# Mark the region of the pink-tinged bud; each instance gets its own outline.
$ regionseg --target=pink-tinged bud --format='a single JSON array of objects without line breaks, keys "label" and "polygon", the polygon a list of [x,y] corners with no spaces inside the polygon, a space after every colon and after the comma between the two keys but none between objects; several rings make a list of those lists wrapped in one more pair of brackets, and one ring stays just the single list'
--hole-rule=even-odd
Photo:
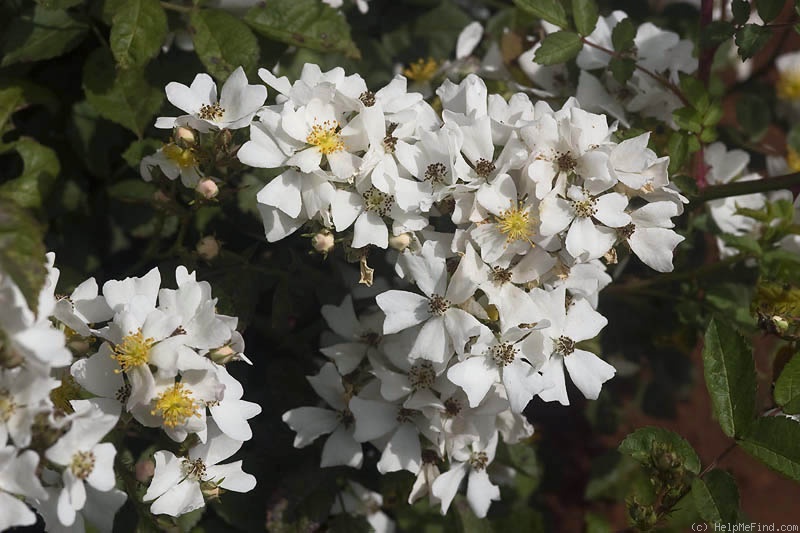
[{"label": "pink-tinged bud", "polygon": [[334,247],[334,235],[329,231],[323,230],[313,236],[311,240],[313,249],[320,253],[325,254],[329,253]]},{"label": "pink-tinged bud", "polygon": [[209,352],[209,356],[211,360],[218,364],[224,365],[231,361],[236,359],[238,354],[229,345],[225,345]]},{"label": "pink-tinged bud", "polygon": [[217,184],[213,180],[208,178],[205,178],[200,180],[195,189],[198,193],[206,199],[211,199],[216,197],[219,191]]},{"label": "pink-tinged bud", "polygon": [[153,477],[155,469],[155,463],[148,459],[140,461],[135,464],[135,477],[139,482],[146,483]]},{"label": "pink-tinged bud", "polygon": [[411,241],[411,235],[408,233],[404,233],[399,235],[389,237],[388,243],[391,248],[401,252],[405,250],[410,245]]},{"label": "pink-tinged bud", "polygon": [[187,144],[194,144],[196,139],[193,130],[185,127],[178,127],[175,131],[175,139],[180,140]]},{"label": "pink-tinged bud", "polygon": [[221,248],[220,242],[214,236],[205,236],[196,244],[196,250],[199,256],[208,262],[218,256]]}]

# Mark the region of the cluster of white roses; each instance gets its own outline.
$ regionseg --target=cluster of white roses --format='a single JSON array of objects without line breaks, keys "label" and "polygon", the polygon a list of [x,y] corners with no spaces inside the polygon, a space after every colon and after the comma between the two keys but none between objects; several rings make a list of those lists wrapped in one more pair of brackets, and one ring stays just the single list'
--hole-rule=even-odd
[{"label": "cluster of white roses", "polygon": [[[509,444],[530,436],[532,429],[521,413],[533,396],[568,404],[564,368],[583,395],[594,400],[615,369],[577,344],[596,336],[607,322],[595,309],[598,291],[611,281],[600,258],[614,261],[614,245],[625,242],[647,264],[661,271],[671,270],[672,249],[683,239],[670,229],[672,217],[682,212],[682,197],[667,185],[666,161],[647,149],[647,134],[617,144],[604,117],[581,110],[573,99],[557,112],[518,93],[508,101],[497,95],[489,96],[481,79],[470,75],[458,86],[447,81],[437,92],[442,104],[441,119],[424,100],[402,92],[402,77],[375,94],[359,92],[360,77],[341,78],[318,79],[310,94],[326,92],[327,102],[312,98],[300,105],[292,97],[301,91],[281,91],[290,98],[259,113],[262,121],[251,126],[251,141],[243,146],[239,158],[250,165],[293,165],[302,157],[314,157],[314,168],[289,169],[258,193],[269,239],[281,237],[309,219],[331,231],[344,232],[353,225],[351,247],[398,247],[397,273],[420,291],[390,290],[376,296],[379,310],[358,319],[348,299],[339,308],[322,308],[328,324],[345,341],[322,349],[332,361],[308,381],[332,409],[305,407],[288,411],[283,418],[297,433],[295,446],[307,445],[322,433],[333,433],[323,448],[322,465],[361,466],[361,443],[370,442],[383,452],[377,466],[381,473],[405,469],[418,476],[410,501],[428,493],[446,512],[464,478],[468,475],[467,497],[476,515],[483,517],[500,492],[487,476],[500,435]],[[325,153],[315,142],[320,118],[347,125],[329,130],[327,140],[335,149]],[[305,115],[305,130],[297,129],[292,138],[307,141],[288,152],[280,143],[295,125],[286,121],[299,114]],[[325,198],[306,199],[324,188],[329,190]],[[440,475],[441,459],[448,459],[449,469]],[[292,89],[311,84],[304,75]],[[431,218],[439,229],[450,223],[451,231],[434,231]],[[348,162],[343,169],[334,160]]]},{"label": "cluster of white roses", "polygon": [[380,449],[379,472],[407,470],[418,477],[408,501],[427,494],[446,512],[464,478],[468,476],[467,497],[474,512],[482,517],[501,493],[489,476],[499,438],[511,444],[531,436],[533,429],[521,413],[533,397],[569,404],[564,370],[586,398],[595,399],[616,370],[579,343],[594,338],[608,322],[596,309],[599,291],[612,281],[605,264],[617,261],[616,246],[626,246],[648,266],[663,272],[672,270],[672,251],[683,238],[672,230],[672,218],[682,213],[684,198],[669,184],[666,159],[648,148],[649,133],[616,142],[616,124],[582,109],[574,98],[556,110],[519,92],[507,99],[489,92],[481,79],[471,74],[459,84],[446,81],[437,91],[442,110],[438,112],[400,76],[374,93],[359,75],[346,76],[341,67],[325,72],[308,63],[295,83],[261,68],[258,75],[278,93],[274,104],[264,106],[266,88],[247,84],[239,70],[225,83],[220,100],[201,74],[190,87],[170,83],[166,94],[187,116],[159,120],[159,125],[209,129],[250,127],[250,139],[237,151],[240,162],[253,167],[284,169],[256,195],[268,241],[277,241],[305,226],[315,233],[314,248],[328,253],[338,241],[363,262],[369,249],[398,249],[395,271],[405,286],[378,294],[377,307],[357,314],[350,296],[339,306],[323,306],[322,313],[339,339],[321,350],[331,359],[309,383],[330,408],[302,407],[285,412],[283,419],[296,432],[295,447],[306,446],[323,434],[330,434],[322,450],[322,466],[363,464],[362,444],[368,442]]},{"label": "cluster of white roses", "polygon": [[[706,203],[710,215],[722,235],[759,238],[765,230],[765,223],[740,212],[743,209],[757,211],[765,209],[769,203],[781,200],[790,203],[794,201],[795,220],[800,219],[800,201],[793,200],[793,196],[790,190],[777,190],[766,193],[760,192],[711,200]],[[787,174],[792,171],[785,158],[778,156],[768,156],[767,161],[767,177],[757,172],[749,172],[750,157],[748,153],[739,149],[728,150],[722,142],[715,142],[704,149],[704,160],[708,168],[706,179],[710,185],[717,185],[766,179],[770,176]],[[777,243],[781,248],[794,253],[800,252],[800,236],[793,234],[785,236]],[[726,244],[723,238],[717,236],[717,243],[721,256],[727,257],[739,253],[736,249]]]},{"label": "cluster of white roses", "polygon": [[[84,405],[78,405],[73,416],[66,417],[57,412],[49,394],[60,384],[52,375],[72,363],[72,355],[66,346],[64,334],[53,326],[50,320],[56,305],[54,293],[59,271],[53,267],[54,255],[48,254],[48,277],[38,299],[36,313],[30,309],[21,291],[6,272],[0,271],[0,412],[0,521],[0,531],[15,526],[34,525],[37,517],[25,502],[42,509],[55,506],[55,500],[59,499],[59,489],[48,490],[42,485],[38,471],[40,464],[40,453],[45,451],[61,464],[64,448],[69,447],[70,441],[65,438],[63,444],[55,441],[63,427],[73,419],[87,414]],[[99,483],[106,492],[111,488],[101,476],[95,475],[92,480]],[[58,482],[60,477],[54,472],[45,472]],[[106,462],[106,455],[102,449],[100,463]],[[79,488],[84,496],[83,483],[85,476],[81,479]],[[70,484],[75,487],[74,478],[70,474]]]},{"label": "cluster of white roses", "polygon": [[[242,385],[226,371],[225,363],[244,358],[242,337],[235,330],[237,319],[216,313],[209,284],[198,281],[181,266],[175,271],[179,289],[160,289],[160,272],[155,268],[144,277],[105,282],[101,293],[93,277],[84,282],[68,297],[58,299],[53,295],[60,272],[53,267],[54,254],[48,254],[48,278],[39,298],[37,314],[32,313],[9,276],[2,276],[0,294],[4,301],[0,325],[3,337],[0,371],[0,499],[0,528],[34,524],[37,519],[26,503],[38,509],[50,531],[83,531],[88,524],[98,531],[111,531],[115,513],[126,500],[126,492],[116,489],[115,445],[107,441],[116,429],[130,429],[134,420],[145,427],[160,427],[175,442],[186,442],[188,457],[177,457],[169,451],[155,452],[155,473],[143,500],[153,501],[151,512],[175,516],[204,506],[204,496],[215,496],[222,489],[244,492],[255,487],[255,478],[241,471],[241,462],[216,464],[234,454],[252,435],[247,420],[260,412],[260,406],[242,400]],[[94,348],[95,354],[73,360],[73,351],[84,355]],[[208,410],[214,421],[205,418]]]},{"label": "cluster of white roses", "polygon": [[[563,95],[574,94],[585,109],[608,114],[626,125],[629,114],[636,114],[657,119],[675,128],[671,113],[684,105],[677,94],[664,86],[670,83],[677,84],[679,80],[679,73],[691,74],[697,70],[698,60],[693,55],[694,45],[690,40],[682,39],[676,33],[659,28],[650,22],[638,26],[633,42],[633,48],[624,56],[636,61],[636,66],[629,80],[624,85],[617,82],[608,66],[614,54],[612,34],[616,26],[629,17],[625,12],[617,10],[606,17],[600,17],[593,32],[586,37],[586,42],[575,60],[581,72],[576,86],[570,86],[566,65],[542,66],[533,61],[534,55],[541,45],[537,44],[519,57],[520,66],[528,77],[549,95]],[[547,34],[559,31],[558,27],[543,21],[542,26]]]}]

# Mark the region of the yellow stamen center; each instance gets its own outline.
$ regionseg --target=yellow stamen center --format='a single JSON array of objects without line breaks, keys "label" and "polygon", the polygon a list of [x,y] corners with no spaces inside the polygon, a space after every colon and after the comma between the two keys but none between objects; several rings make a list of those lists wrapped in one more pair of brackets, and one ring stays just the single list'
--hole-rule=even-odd
[{"label": "yellow stamen center", "polygon": [[13,415],[18,406],[14,400],[14,398],[7,389],[0,389],[0,421],[4,422],[8,422]]},{"label": "yellow stamen center", "polygon": [[199,410],[200,404],[192,398],[192,392],[179,381],[165,390],[155,399],[155,407],[151,412],[152,415],[162,417],[164,426],[172,428],[185,423],[190,417],[194,416],[201,417]]},{"label": "yellow stamen center", "polygon": [[535,218],[531,216],[530,210],[519,203],[516,207],[512,207],[506,210],[496,217],[496,221],[498,228],[506,237],[507,243],[523,240],[531,242],[531,238],[535,233]]},{"label": "yellow stamen center", "polygon": [[796,151],[791,148],[788,148],[786,159],[788,167],[794,172],[800,172],[800,154]]},{"label": "yellow stamen center", "polygon": [[150,350],[155,342],[152,338],[144,338],[140,328],[137,332],[124,337],[122,343],[118,344],[114,347],[111,357],[119,363],[121,369],[116,369],[114,373],[127,372],[134,368],[148,364],[150,354]]},{"label": "yellow stamen center", "polygon": [[79,451],[73,455],[72,461],[70,465],[70,469],[76,478],[83,480],[87,479],[94,469],[95,463],[95,456],[92,451]]},{"label": "yellow stamen center", "polygon": [[436,60],[430,57],[426,59],[421,58],[410,64],[407,68],[403,70],[403,75],[412,80],[419,82],[425,82],[431,80],[436,73],[439,66]]},{"label": "yellow stamen center", "polygon": [[784,72],[780,74],[776,87],[779,98],[793,101],[800,100],[800,70],[791,70],[793,71]]},{"label": "yellow stamen center", "polygon": [[183,149],[175,144],[168,144],[163,147],[162,151],[167,158],[181,168],[186,168],[194,166],[196,162],[193,152],[189,149]]},{"label": "yellow stamen center", "polygon": [[337,121],[326,121],[321,124],[315,124],[308,135],[306,141],[309,144],[317,147],[322,154],[327,155],[344,150],[344,144],[341,138],[340,133],[341,127]]}]

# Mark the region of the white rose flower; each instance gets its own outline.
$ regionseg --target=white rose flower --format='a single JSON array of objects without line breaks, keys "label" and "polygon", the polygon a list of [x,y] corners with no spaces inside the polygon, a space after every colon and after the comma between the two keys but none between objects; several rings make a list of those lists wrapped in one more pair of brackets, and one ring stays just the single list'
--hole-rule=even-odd
[{"label": "white rose flower", "polygon": [[249,85],[243,69],[239,67],[228,78],[222,88],[218,100],[216,84],[208,74],[197,74],[190,87],[173,81],[166,86],[167,99],[176,107],[187,113],[187,115],[176,117],[159,117],[155,124],[157,128],[171,129],[176,126],[187,126],[203,132],[215,129],[237,129],[249,126],[255,114],[267,99],[267,88],[261,85]]},{"label": "white rose flower", "polygon": [[241,471],[242,461],[224,464],[218,464],[240,450],[242,442],[232,439],[224,434],[215,426],[210,424],[207,442],[190,448],[187,457],[177,457],[169,451],[157,451],[154,455],[156,465],[153,478],[143,498],[145,502],[154,501],[149,510],[154,514],[165,514],[176,517],[205,506],[201,484],[209,484],[235,492],[248,492],[256,486],[256,477]]}]

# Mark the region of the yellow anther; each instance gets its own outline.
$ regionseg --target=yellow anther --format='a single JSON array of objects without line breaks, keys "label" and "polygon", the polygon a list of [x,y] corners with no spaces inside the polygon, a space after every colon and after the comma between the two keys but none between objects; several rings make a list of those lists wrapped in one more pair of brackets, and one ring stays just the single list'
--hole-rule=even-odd
[{"label": "yellow anther", "polygon": [[437,72],[439,65],[436,60],[430,57],[426,59],[421,58],[410,64],[407,68],[403,70],[403,75],[412,80],[419,82],[425,82],[431,80]]},{"label": "yellow anther", "polygon": [[162,417],[164,426],[172,428],[185,423],[192,416],[201,417],[199,409],[200,403],[193,399],[191,390],[185,387],[183,383],[177,382],[172,386],[163,391],[155,400],[155,406],[151,413],[152,415]]},{"label": "yellow anther", "polygon": [[181,168],[186,168],[194,166],[196,162],[194,155],[191,149],[183,149],[175,144],[166,144],[162,150],[165,156]]},{"label": "yellow anther", "polygon": [[140,328],[136,333],[130,334],[123,338],[122,342],[114,347],[111,357],[117,361],[122,368],[115,370],[115,373],[126,372],[132,369],[149,363],[150,350],[155,342],[153,338],[145,338]]},{"label": "yellow anther", "polygon": [[520,203],[516,206],[513,206],[506,210],[496,217],[496,222],[501,233],[505,234],[507,243],[523,240],[531,243],[531,238],[535,233],[535,219],[531,215],[530,210]]},{"label": "yellow anther", "polygon": [[317,147],[322,154],[327,155],[344,150],[344,144],[339,133],[341,128],[338,122],[334,121],[326,121],[321,124],[315,124],[312,128],[306,139],[307,143]]}]

